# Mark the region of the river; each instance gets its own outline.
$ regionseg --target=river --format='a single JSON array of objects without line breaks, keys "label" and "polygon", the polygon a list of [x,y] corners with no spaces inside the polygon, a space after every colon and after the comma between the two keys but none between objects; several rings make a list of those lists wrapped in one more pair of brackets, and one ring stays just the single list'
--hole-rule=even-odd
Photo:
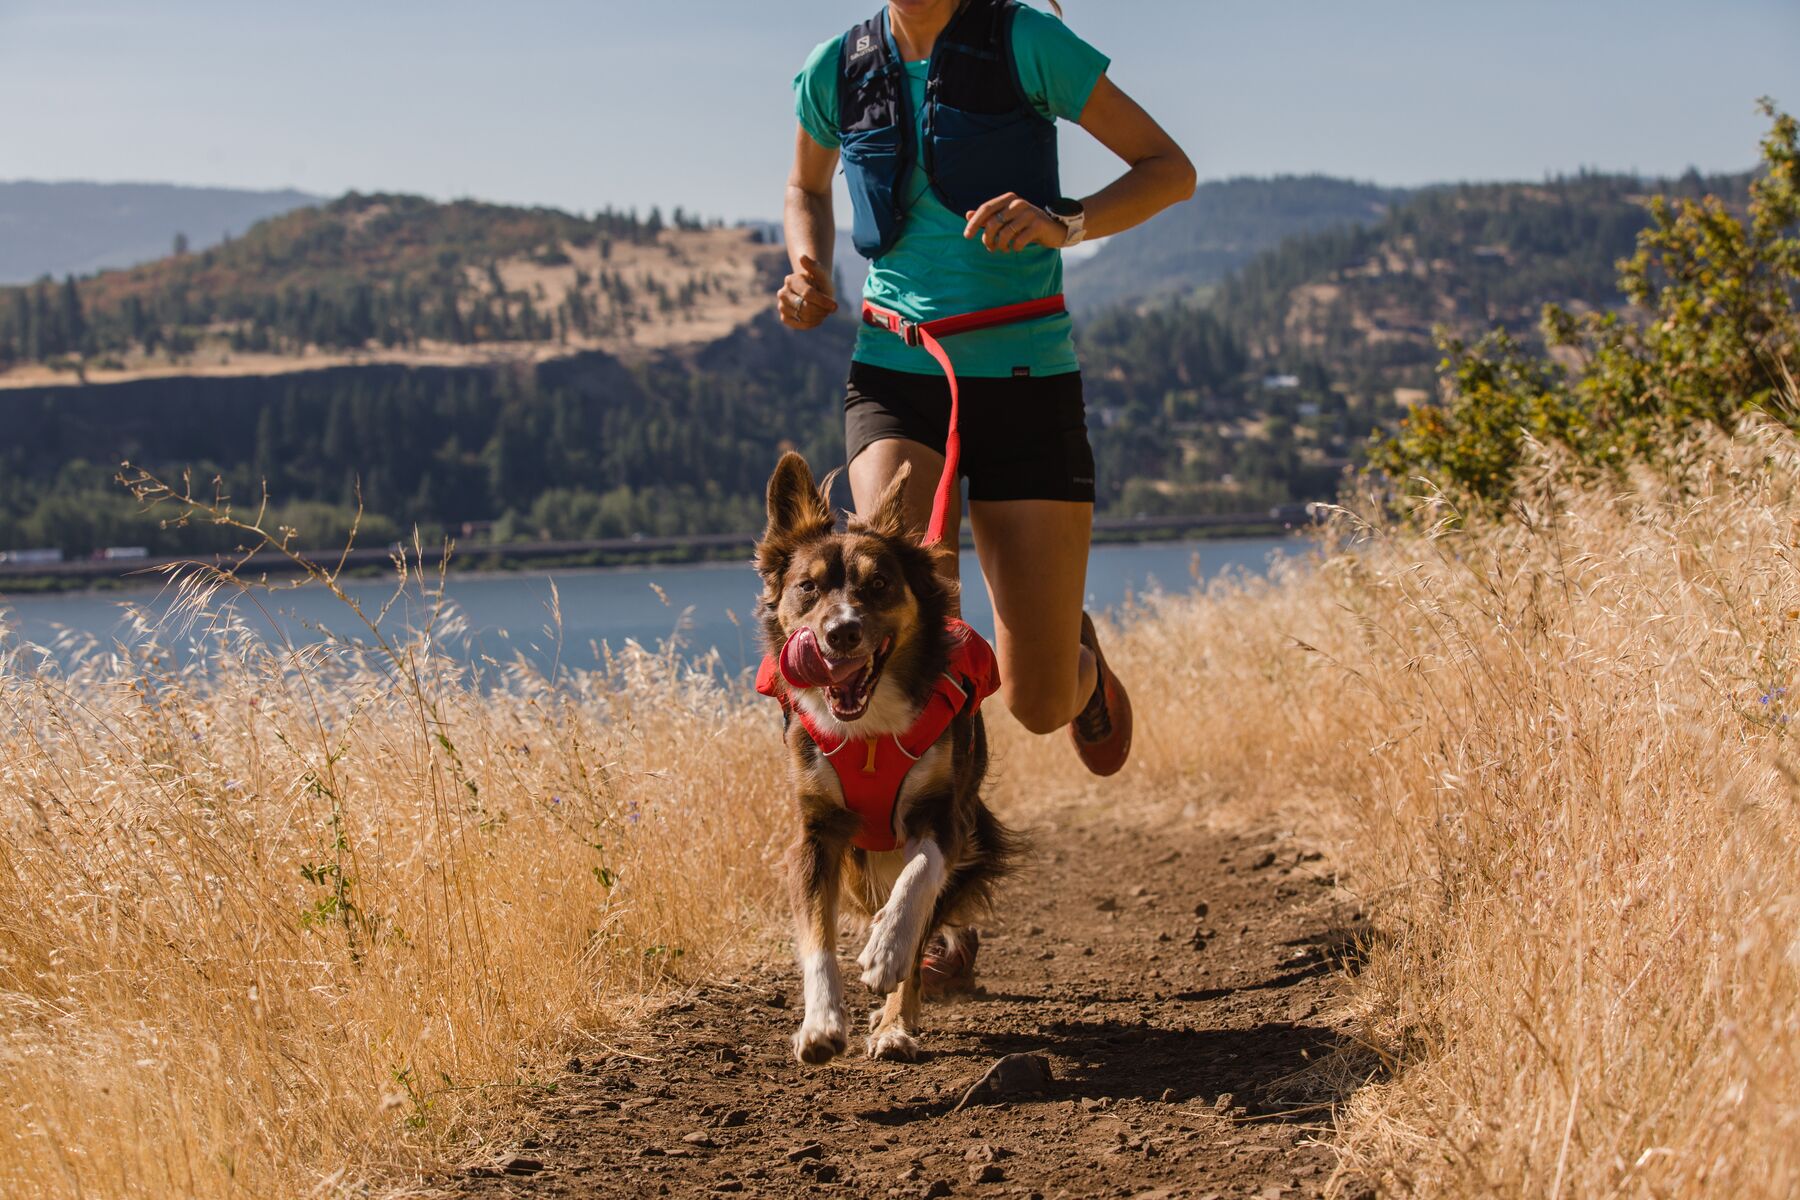
[{"label": "river", "polygon": [[[752,614],[760,583],[752,570],[738,562],[606,569],[558,569],[449,577],[447,592],[471,632],[463,651],[505,661],[521,651],[538,663],[592,664],[598,644],[622,645],[629,638],[652,647],[677,635],[690,654],[717,648],[726,670],[740,670],[756,653]],[[1129,598],[1154,590],[1185,591],[1226,571],[1264,572],[1273,554],[1303,552],[1310,543],[1292,538],[1096,545],[1090,556],[1087,584],[1089,610],[1114,611]],[[6,642],[67,647],[87,635],[105,641],[130,634],[129,605],[155,618],[168,611],[170,597],[151,588],[122,591],[10,596],[0,592],[0,628]],[[319,638],[321,626],[347,635],[356,631],[355,617],[322,589],[311,586],[256,596],[265,613],[241,599],[236,602],[256,626],[302,642]],[[964,618],[991,637],[993,609],[972,552],[963,552]],[[346,588],[372,612],[393,590],[376,580],[357,580]],[[422,608],[415,598],[396,607],[390,621],[416,620]],[[552,618],[553,585],[561,610],[560,643]]]}]

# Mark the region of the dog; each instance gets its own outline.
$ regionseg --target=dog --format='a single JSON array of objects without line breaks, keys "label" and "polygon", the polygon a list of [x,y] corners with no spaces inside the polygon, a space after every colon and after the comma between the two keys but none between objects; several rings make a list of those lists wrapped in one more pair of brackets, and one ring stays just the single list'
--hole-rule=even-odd
[{"label": "dog", "polygon": [[[909,471],[902,467],[870,513],[837,532],[831,505],[803,457],[788,452],[767,484],[767,528],[755,549],[755,564],[764,585],[757,612],[768,651],[757,688],[781,700],[798,829],[785,863],[804,990],[804,1017],[791,1045],[802,1064],[823,1064],[848,1049],[849,1027],[837,955],[840,899],[867,922],[868,940],[858,959],[863,983],[886,1000],[872,1016],[866,1051],[870,1058],[913,1062],[920,1055],[921,959],[928,938],[941,929],[949,936],[991,905],[995,886],[1012,868],[1023,844],[982,802],[989,750],[978,698],[999,684],[986,643],[952,618],[958,585],[945,569],[954,549],[922,546],[905,531],[903,496]],[[864,793],[882,754],[904,771],[885,819]]]}]

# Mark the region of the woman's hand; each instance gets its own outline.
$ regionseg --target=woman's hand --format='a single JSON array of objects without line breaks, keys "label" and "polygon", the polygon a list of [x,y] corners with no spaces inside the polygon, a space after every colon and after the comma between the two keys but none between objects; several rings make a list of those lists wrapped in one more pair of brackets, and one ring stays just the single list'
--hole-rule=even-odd
[{"label": "woman's hand", "polygon": [[815,328],[839,307],[832,293],[832,286],[818,262],[804,253],[798,260],[799,269],[786,277],[777,293],[777,311],[783,324],[793,329],[804,330]]},{"label": "woman's hand", "polygon": [[965,239],[979,235],[989,251],[1015,252],[1031,245],[1040,245],[1053,249],[1062,249],[1068,236],[1067,227],[1047,212],[1013,193],[1008,193],[991,200],[966,215]]}]

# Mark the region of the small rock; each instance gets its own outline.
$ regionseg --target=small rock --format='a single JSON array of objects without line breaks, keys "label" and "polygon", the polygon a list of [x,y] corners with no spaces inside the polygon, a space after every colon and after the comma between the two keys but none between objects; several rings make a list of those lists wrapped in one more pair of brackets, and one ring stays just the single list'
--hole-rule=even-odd
[{"label": "small rock", "polygon": [[640,1146],[637,1152],[637,1156],[642,1157],[663,1157],[666,1153],[663,1148],[652,1145]]},{"label": "small rock", "polygon": [[812,1142],[787,1152],[785,1156],[787,1162],[795,1163],[810,1159],[822,1159],[824,1155],[824,1149],[821,1143]]},{"label": "small rock", "polygon": [[748,1120],[749,1114],[747,1110],[735,1109],[724,1114],[719,1121],[719,1125],[724,1128],[737,1128],[743,1126]]},{"label": "small rock", "polygon": [[984,1075],[967,1089],[953,1111],[960,1111],[972,1104],[1000,1102],[1016,1097],[1041,1092],[1054,1078],[1048,1059],[1044,1055],[1016,1053],[1004,1056],[993,1064]]},{"label": "small rock", "polygon": [[924,1200],[938,1200],[938,1198],[951,1196],[953,1192],[951,1185],[946,1181],[939,1179],[930,1183],[921,1194]]},{"label": "small rock", "polygon": [[1198,919],[1202,919],[1206,917],[1210,911],[1208,903],[1203,900],[1196,903],[1194,907],[1194,916]]},{"label": "small rock", "polygon": [[731,1179],[720,1181],[712,1185],[710,1190],[715,1193],[736,1193],[744,1190],[744,1185],[740,1180]]},{"label": "small rock", "polygon": [[502,1163],[501,1167],[505,1174],[522,1176],[536,1174],[544,1169],[544,1163],[537,1159],[519,1156],[511,1156]]},{"label": "small rock", "polygon": [[566,1065],[566,1070],[570,1073],[578,1074],[582,1072],[585,1067],[581,1058],[577,1056],[572,1056],[568,1061]]},{"label": "small rock", "polygon": [[1213,1107],[1216,1112],[1226,1112],[1232,1108],[1234,1101],[1234,1097],[1232,1093],[1221,1093],[1215,1100]]},{"label": "small rock", "polygon": [[1169,865],[1179,860],[1181,853],[1179,850],[1172,850],[1161,858],[1157,860],[1155,865]]},{"label": "small rock", "polygon": [[1175,1102],[1179,1096],[1174,1088],[1165,1088],[1161,1094],[1160,1098],[1161,1102],[1166,1104]]},{"label": "small rock", "polygon": [[1101,1111],[1108,1107],[1110,1102],[1108,1098],[1083,1097],[1080,1102],[1083,1110],[1089,1112]]},{"label": "small rock", "polygon": [[657,1102],[655,1097],[637,1097],[619,1104],[620,1110],[628,1112],[642,1109],[653,1105]]},{"label": "small rock", "polygon": [[980,1184],[1002,1182],[1005,1178],[1005,1171],[997,1165],[990,1163],[970,1167],[968,1177],[971,1183]]},{"label": "small rock", "polygon": [[1045,931],[1043,927],[1038,925],[1033,924],[1028,927],[1026,932],[1028,936],[1041,936]]},{"label": "small rock", "polygon": [[767,1006],[779,1009],[785,1009],[788,1005],[788,1000],[785,994],[779,991],[773,991],[765,996],[764,1002]]},{"label": "small rock", "polygon": [[717,1144],[703,1131],[694,1131],[682,1136],[682,1141],[699,1148],[715,1148]]},{"label": "small rock", "polygon": [[1096,904],[1096,911],[1104,913],[1109,913],[1118,911],[1118,905],[1115,898],[1109,896],[1099,900]]},{"label": "small rock", "polygon": [[916,1182],[924,1178],[924,1173],[921,1165],[916,1162],[911,1164],[898,1175],[900,1182]]},{"label": "small rock", "polygon": [[1132,897],[1137,898],[1147,895],[1149,890],[1146,885],[1139,884],[1132,887],[1129,893]]},{"label": "small rock", "polygon": [[1163,931],[1158,934],[1157,940],[1160,942],[1168,942],[1172,940],[1171,936],[1167,931]]},{"label": "small rock", "polygon": [[1084,946],[1082,953],[1084,957],[1091,957],[1095,955],[1095,951],[1094,946]]},{"label": "small rock", "polygon": [[1254,858],[1251,864],[1251,870],[1263,870],[1273,865],[1277,859],[1273,850],[1264,850]]},{"label": "small rock", "polygon": [[801,1172],[808,1175],[815,1181],[829,1183],[837,1181],[840,1175],[840,1169],[834,1164],[815,1161],[808,1161],[801,1164]]}]

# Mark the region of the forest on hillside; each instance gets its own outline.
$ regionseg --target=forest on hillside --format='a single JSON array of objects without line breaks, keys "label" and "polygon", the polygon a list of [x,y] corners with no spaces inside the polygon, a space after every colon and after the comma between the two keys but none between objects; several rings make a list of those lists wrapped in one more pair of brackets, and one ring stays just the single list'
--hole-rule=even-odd
[{"label": "forest on hillside", "polygon": [[[526,209],[467,201],[440,204],[416,196],[351,194],[325,205],[297,210],[257,224],[246,235],[197,253],[178,243],[174,255],[132,268],[0,289],[0,370],[19,363],[53,363],[75,373],[90,366],[121,368],[128,359],[147,358],[178,364],[206,338],[222,339],[232,353],[299,354],[309,349],[342,350],[487,343],[554,342],[626,332],[633,324],[691,310],[700,297],[731,286],[721,273],[685,273],[680,283],[611,265],[613,247],[655,245],[666,230],[697,232],[705,223],[677,209],[667,221],[658,209],[646,216],[605,210],[585,218],[552,209]],[[574,287],[557,296],[506,281],[499,265],[514,258],[545,268],[569,267],[571,249],[597,249],[593,269],[575,271]]]},{"label": "forest on hillside", "polygon": [[1175,300],[1193,300],[1263,252],[1288,240],[1327,230],[1372,225],[1411,195],[1410,191],[1318,175],[1236,179],[1203,182],[1191,199],[1164,212],[1143,225],[1108,239],[1101,252],[1068,268],[1070,298],[1081,312],[1096,312],[1119,305],[1138,307]]},{"label": "forest on hillside", "polygon": [[[118,544],[176,553],[227,547],[229,540],[210,527],[167,527],[139,510],[112,480],[121,459],[169,476],[188,469],[201,484],[215,476],[240,506],[269,499],[310,546],[340,542],[361,506],[364,545],[407,533],[513,540],[741,531],[757,526],[765,473],[781,449],[794,444],[820,465],[841,460],[840,389],[855,325],[842,315],[811,336],[791,335],[765,315],[720,341],[623,360],[596,352],[512,366],[352,366],[299,374],[0,389],[0,423],[13,434],[0,445],[0,548],[49,546],[77,556]],[[1742,196],[1748,177],[1649,184],[1626,176],[1585,175],[1539,183],[1432,188],[1413,194],[1374,221],[1295,237],[1253,258],[1206,298],[1112,307],[1077,322],[1103,514],[1238,513],[1333,495],[1371,441],[1436,388],[1437,328],[1465,337],[1498,325],[1530,345],[1545,302],[1598,311],[1621,305],[1615,268],[1646,224],[1647,194]],[[445,335],[437,320],[469,322],[471,292],[444,310],[428,303],[433,271],[467,272],[467,264],[562,239],[651,239],[661,221],[449,205],[405,214],[406,237],[362,265],[342,241],[346,214],[391,219],[393,199],[347,198],[335,214],[292,213],[207,256],[14,292],[0,308],[0,345],[26,331],[42,354],[75,338],[93,346],[250,311],[250,329],[307,342]],[[513,306],[482,334],[542,338],[570,316]],[[269,294],[264,256],[296,289]]]}]

